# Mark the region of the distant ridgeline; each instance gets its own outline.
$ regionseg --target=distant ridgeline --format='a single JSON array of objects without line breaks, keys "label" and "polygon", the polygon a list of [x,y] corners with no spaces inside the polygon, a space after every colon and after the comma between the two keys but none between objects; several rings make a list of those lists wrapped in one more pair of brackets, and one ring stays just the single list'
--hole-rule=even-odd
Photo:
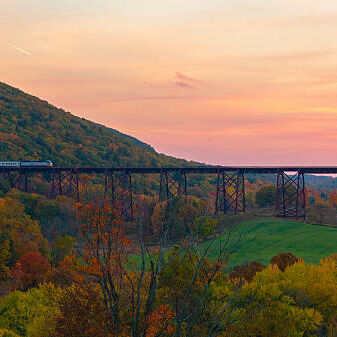
[{"label": "distant ridgeline", "polygon": [[[309,174],[307,175],[306,176],[306,183],[307,187],[313,186],[317,189],[320,190],[329,191],[337,189],[337,178],[336,178],[332,176],[322,176]],[[257,177],[265,182],[265,183],[270,184],[275,184],[276,178],[271,175],[267,175],[263,174],[265,175],[260,175]]]}]

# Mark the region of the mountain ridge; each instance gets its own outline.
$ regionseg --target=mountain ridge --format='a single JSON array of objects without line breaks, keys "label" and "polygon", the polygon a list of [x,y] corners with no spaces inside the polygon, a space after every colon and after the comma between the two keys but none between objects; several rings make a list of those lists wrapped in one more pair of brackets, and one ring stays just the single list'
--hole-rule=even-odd
[{"label": "mountain ridge", "polygon": [[132,136],[123,133],[113,128],[102,125],[74,115],[47,102],[37,97],[26,93],[19,89],[0,82],[0,138],[1,142],[0,149],[0,160],[32,160],[49,159],[59,166],[67,165],[72,166],[82,165],[87,166],[173,166],[199,165],[198,163],[157,153],[153,147]]}]

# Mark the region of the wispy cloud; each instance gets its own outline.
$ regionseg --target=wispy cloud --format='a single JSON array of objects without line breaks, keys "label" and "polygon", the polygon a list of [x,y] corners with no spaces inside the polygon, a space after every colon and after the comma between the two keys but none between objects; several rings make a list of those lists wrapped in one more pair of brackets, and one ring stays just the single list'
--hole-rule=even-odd
[{"label": "wispy cloud", "polygon": [[175,85],[182,88],[192,89],[196,88],[194,86],[188,83],[181,81],[177,81],[173,83],[175,84]]},{"label": "wispy cloud", "polygon": [[191,77],[183,74],[179,72],[176,72],[175,77],[178,80],[184,82],[192,83],[197,84],[205,84],[206,82],[202,80]]},{"label": "wispy cloud", "polygon": [[174,85],[181,88],[192,89],[193,89],[199,84],[205,84],[206,82],[199,79],[194,78],[183,74],[179,72],[176,72],[175,74],[175,78]]},{"label": "wispy cloud", "polygon": [[32,54],[26,50],[17,46],[12,44],[8,44],[9,46],[18,51],[28,56],[31,56]]}]

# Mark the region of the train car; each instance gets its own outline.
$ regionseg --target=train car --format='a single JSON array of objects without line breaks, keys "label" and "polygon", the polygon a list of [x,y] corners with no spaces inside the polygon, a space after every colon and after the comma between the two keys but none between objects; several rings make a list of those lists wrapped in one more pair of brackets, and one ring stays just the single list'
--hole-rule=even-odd
[{"label": "train car", "polygon": [[18,161],[0,161],[0,167],[4,167],[8,168],[13,167],[20,167],[20,162]]},{"label": "train car", "polygon": [[4,161],[0,161],[0,168],[11,168],[30,167],[52,167],[53,165],[53,163],[49,160],[45,161]]},{"label": "train car", "polygon": [[53,165],[53,163],[49,160],[45,161],[21,161],[20,163],[21,167],[52,167]]}]

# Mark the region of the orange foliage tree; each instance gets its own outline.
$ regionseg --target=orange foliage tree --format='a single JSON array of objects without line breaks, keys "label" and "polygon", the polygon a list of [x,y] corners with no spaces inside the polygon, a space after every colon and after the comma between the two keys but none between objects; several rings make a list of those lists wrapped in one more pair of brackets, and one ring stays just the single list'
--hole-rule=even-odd
[{"label": "orange foliage tree", "polygon": [[168,305],[162,304],[148,317],[148,323],[149,327],[147,333],[147,337],[166,337],[173,336],[174,329],[173,326],[175,315],[171,310],[171,309]]},{"label": "orange foliage tree", "polygon": [[[113,207],[106,201],[96,203],[92,203],[87,205],[78,205],[78,210],[83,222],[81,230],[85,243],[83,272],[96,278],[101,287],[103,295],[103,301],[110,318],[110,327],[112,332],[117,336],[126,335],[126,330],[131,330],[131,336],[140,336],[140,332],[145,333],[148,327],[148,317],[152,312],[155,299],[155,283],[152,279],[156,277],[154,272],[150,275],[145,270],[145,265],[142,265],[141,271],[132,270],[131,255],[137,253],[130,240],[125,235],[119,213],[119,207]],[[141,237],[140,237],[140,249],[145,248]]]}]

